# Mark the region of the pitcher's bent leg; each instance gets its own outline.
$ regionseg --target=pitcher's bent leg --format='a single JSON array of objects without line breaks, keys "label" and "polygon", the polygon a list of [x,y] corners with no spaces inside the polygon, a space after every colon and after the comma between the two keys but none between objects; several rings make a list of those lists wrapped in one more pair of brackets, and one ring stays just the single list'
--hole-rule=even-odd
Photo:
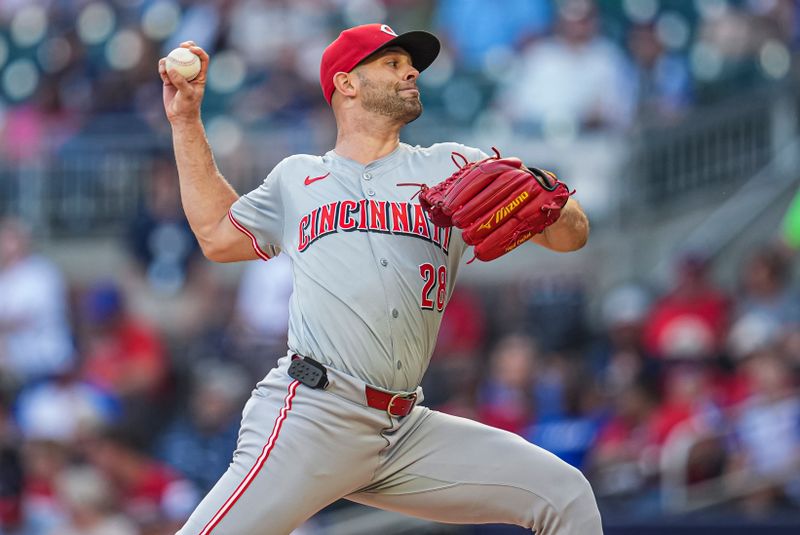
[{"label": "pitcher's bent leg", "polygon": [[[330,394],[312,389],[277,373],[271,373],[265,386],[260,386],[245,406],[237,449],[230,467],[196,509],[177,535],[287,535],[316,512],[362,485],[371,475],[375,465],[362,459],[363,453],[357,448],[340,448],[322,456],[316,446],[343,440],[340,434],[348,430],[340,424],[343,416],[332,402]],[[346,472],[340,470],[340,466],[355,466]],[[385,445],[385,441],[378,436],[374,442]]]},{"label": "pitcher's bent leg", "polygon": [[600,516],[591,487],[582,473],[548,452],[513,434],[469,420],[431,411],[420,407],[411,418],[410,427],[397,432],[397,436],[390,436],[393,449],[380,470],[377,484],[347,498],[360,503],[442,522],[455,523],[500,523],[515,524],[535,531],[537,535],[601,535],[602,531]]}]

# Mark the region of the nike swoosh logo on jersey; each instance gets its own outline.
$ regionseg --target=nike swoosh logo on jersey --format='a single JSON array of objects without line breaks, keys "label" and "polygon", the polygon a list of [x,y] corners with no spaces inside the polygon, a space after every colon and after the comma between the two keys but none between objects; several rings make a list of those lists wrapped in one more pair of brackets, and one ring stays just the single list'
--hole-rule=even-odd
[{"label": "nike swoosh logo on jersey", "polygon": [[319,180],[321,180],[329,176],[330,172],[324,175],[312,178],[309,176],[306,177],[304,183],[307,186]]}]

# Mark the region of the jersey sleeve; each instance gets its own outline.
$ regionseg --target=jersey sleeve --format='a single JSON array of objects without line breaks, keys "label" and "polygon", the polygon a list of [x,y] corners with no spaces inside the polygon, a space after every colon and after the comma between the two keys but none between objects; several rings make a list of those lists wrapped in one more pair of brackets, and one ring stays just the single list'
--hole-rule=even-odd
[{"label": "jersey sleeve", "polygon": [[281,196],[279,176],[279,167],[275,167],[259,187],[239,198],[232,206],[229,212],[229,217],[234,226],[249,237],[258,256],[266,260],[279,254],[282,248],[284,220],[284,213]]},{"label": "jersey sleeve", "polygon": [[483,151],[483,150],[465,145],[457,144],[459,148],[467,158],[470,161],[477,161],[485,159],[491,156]]}]

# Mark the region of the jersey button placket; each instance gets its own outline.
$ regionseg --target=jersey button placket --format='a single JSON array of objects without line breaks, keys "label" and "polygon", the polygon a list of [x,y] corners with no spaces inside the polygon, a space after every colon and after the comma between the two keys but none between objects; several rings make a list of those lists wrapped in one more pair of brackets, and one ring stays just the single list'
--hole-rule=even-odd
[{"label": "jersey button placket", "polygon": [[[371,182],[374,176],[371,172],[366,171],[360,176],[367,183],[363,183],[363,191],[366,196],[370,197],[374,197],[376,194],[375,188],[372,186]],[[385,268],[389,266],[389,260],[385,257],[378,257],[379,265]],[[391,308],[389,312],[393,319],[397,319],[399,316],[399,311],[395,308]],[[398,360],[395,364],[398,370],[402,369],[402,365]],[[391,336],[394,340],[395,333],[391,333]],[[390,325],[390,331],[393,331],[392,327]]]}]

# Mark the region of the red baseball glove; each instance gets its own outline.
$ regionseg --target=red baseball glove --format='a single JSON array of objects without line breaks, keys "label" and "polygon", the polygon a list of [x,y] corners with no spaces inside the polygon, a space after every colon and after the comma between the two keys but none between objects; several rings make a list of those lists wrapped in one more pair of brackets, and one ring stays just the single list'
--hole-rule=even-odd
[{"label": "red baseball glove", "polygon": [[[432,187],[421,185],[420,202],[434,224],[441,227],[455,226],[461,229],[465,243],[474,246],[474,257],[484,261],[490,261],[511,251],[556,221],[572,192],[549,171],[526,168],[518,158],[501,158],[499,152],[493,148],[496,155],[477,162],[468,162],[463,155],[453,152],[453,161],[459,168],[452,176]],[[464,165],[458,165],[455,156],[463,158]]]}]

